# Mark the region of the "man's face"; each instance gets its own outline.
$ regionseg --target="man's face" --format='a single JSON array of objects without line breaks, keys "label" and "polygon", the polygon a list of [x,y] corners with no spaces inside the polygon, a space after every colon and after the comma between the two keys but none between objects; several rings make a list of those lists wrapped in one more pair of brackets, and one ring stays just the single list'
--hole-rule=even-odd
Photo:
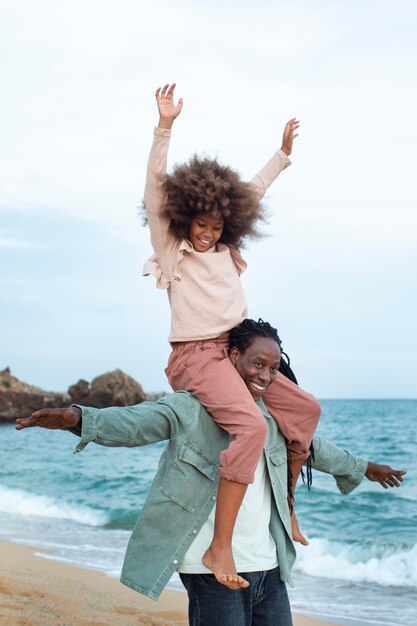
[{"label": "man's face", "polygon": [[280,348],[274,339],[263,337],[256,337],[250,346],[241,354],[237,348],[232,348],[230,354],[231,360],[235,363],[236,369],[244,381],[252,396],[255,400],[261,397],[268,387],[275,379],[279,368],[281,356]]}]

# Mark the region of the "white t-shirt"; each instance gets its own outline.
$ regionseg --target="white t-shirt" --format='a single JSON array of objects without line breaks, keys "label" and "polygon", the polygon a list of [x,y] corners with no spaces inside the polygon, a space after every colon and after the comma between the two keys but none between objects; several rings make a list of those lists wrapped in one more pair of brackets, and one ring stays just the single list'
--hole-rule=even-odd
[{"label": "white t-shirt", "polygon": [[[269,531],[272,491],[265,461],[265,455],[262,454],[255,472],[254,482],[248,486],[246,493],[238,514],[233,534],[232,546],[234,559],[237,571],[242,572],[264,571],[275,568],[278,564],[275,544]],[[181,573],[197,574],[212,573],[201,562],[201,558],[212,541],[214,528],[215,506],[176,570]]]}]

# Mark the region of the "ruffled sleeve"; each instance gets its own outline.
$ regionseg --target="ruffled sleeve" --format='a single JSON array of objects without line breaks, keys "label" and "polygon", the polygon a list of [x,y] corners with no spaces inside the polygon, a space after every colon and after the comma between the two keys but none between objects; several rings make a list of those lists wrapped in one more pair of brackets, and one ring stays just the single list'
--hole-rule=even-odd
[{"label": "ruffled sleeve", "polygon": [[156,284],[157,288],[162,289],[168,289],[170,283],[164,275],[163,276],[162,268],[157,257],[154,255],[145,262],[143,269],[142,276],[148,276],[150,275],[156,277]]},{"label": "ruffled sleeve", "polygon": [[181,267],[182,262],[186,254],[190,253],[194,249],[188,240],[182,240],[179,246],[173,249],[171,253],[159,258],[155,254],[145,262],[143,270],[143,275],[148,276],[150,275],[156,277],[156,287],[162,289],[168,289],[173,280],[180,280],[182,276]]}]

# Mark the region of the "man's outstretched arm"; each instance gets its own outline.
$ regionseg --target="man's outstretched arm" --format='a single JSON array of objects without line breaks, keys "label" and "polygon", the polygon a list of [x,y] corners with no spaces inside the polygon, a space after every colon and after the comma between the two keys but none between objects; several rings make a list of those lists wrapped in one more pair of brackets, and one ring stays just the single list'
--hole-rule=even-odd
[{"label": "man's outstretched arm", "polygon": [[407,470],[395,470],[388,465],[382,465],[371,462],[361,457],[357,456],[346,450],[341,449],[325,439],[319,436],[315,436],[313,440],[315,459],[311,466],[320,471],[333,475],[340,491],[344,494],[348,494],[360,484],[365,476],[371,481],[380,483],[383,488],[387,489],[390,487],[399,487]]},{"label": "man's outstretched arm", "polygon": [[195,418],[199,405],[194,398],[185,392],[178,392],[155,402],[144,402],[138,405],[126,407],[112,407],[101,409],[91,407],[73,406],[68,408],[50,409],[42,409],[33,413],[30,417],[16,420],[17,424],[17,431],[34,426],[49,429],[69,429],[81,437],[76,451],[82,450],[89,442],[107,446],[122,446],[127,447],[144,445],[173,438]]}]

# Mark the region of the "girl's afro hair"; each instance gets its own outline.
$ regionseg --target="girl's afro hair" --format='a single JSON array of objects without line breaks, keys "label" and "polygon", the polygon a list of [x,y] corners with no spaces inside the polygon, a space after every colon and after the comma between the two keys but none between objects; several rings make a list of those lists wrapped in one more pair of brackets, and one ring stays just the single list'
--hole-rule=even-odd
[{"label": "girl's afro hair", "polygon": [[166,178],[163,186],[166,198],[163,214],[170,220],[170,232],[178,239],[188,238],[191,220],[198,215],[207,214],[225,220],[222,235],[219,241],[230,246],[240,247],[246,238],[258,238],[260,234],[256,227],[257,222],[261,220],[265,221],[264,210],[256,194],[250,184],[241,180],[237,172],[227,166],[220,165],[217,160],[201,159],[195,154],[188,163],[175,166],[172,174]]}]

